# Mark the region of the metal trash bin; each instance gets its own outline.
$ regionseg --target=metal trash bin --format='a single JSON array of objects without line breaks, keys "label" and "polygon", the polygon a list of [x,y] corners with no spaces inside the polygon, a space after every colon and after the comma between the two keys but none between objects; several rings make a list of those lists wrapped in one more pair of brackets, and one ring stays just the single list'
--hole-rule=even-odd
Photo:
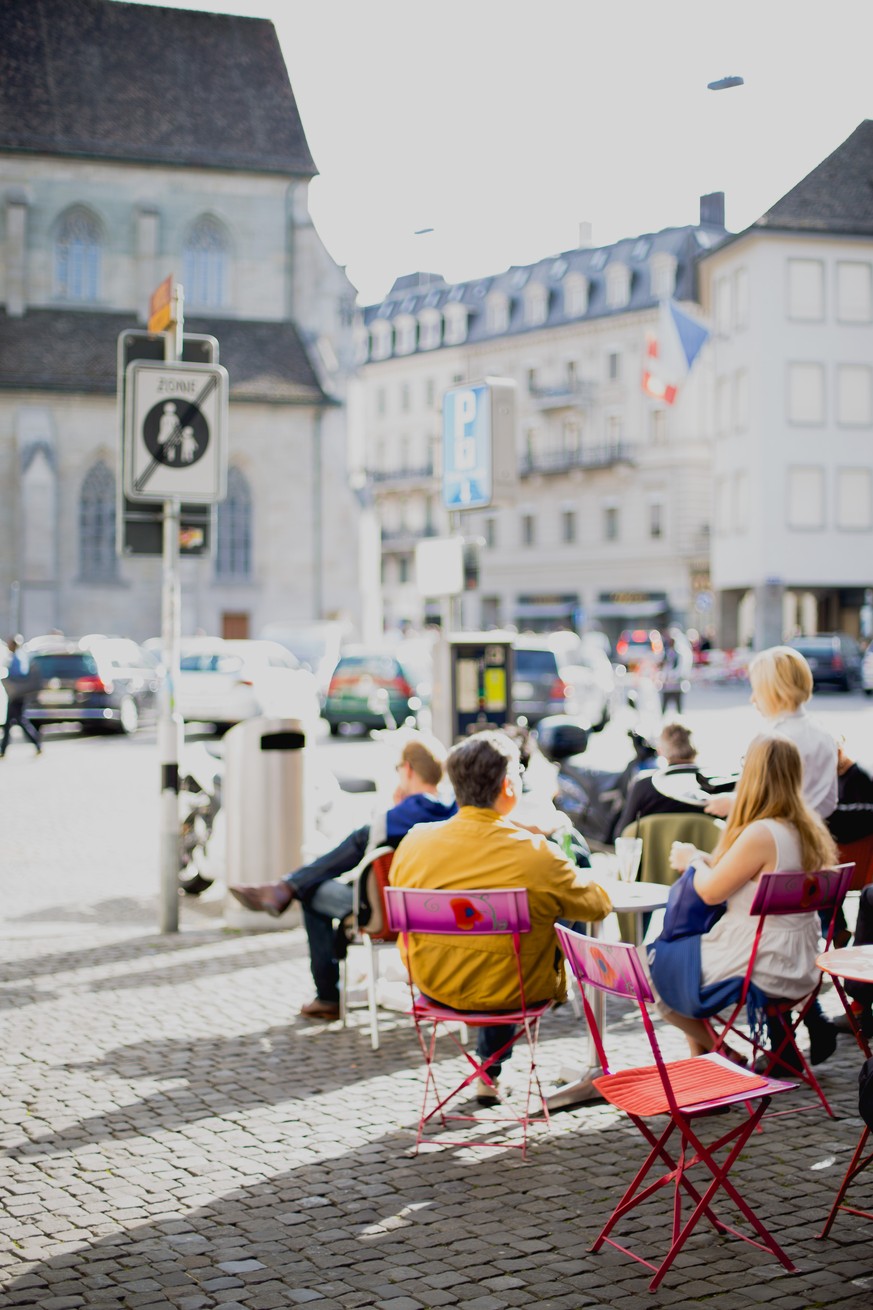
[{"label": "metal trash bin", "polygon": [[[305,811],[308,749],[304,724],[301,720],[259,717],[236,724],[225,736],[226,885],[259,885],[277,880],[303,863],[303,847],[308,825]],[[288,928],[300,923],[299,906],[294,902],[279,919],[247,910],[228,893],[225,904],[225,922],[232,927]]]}]

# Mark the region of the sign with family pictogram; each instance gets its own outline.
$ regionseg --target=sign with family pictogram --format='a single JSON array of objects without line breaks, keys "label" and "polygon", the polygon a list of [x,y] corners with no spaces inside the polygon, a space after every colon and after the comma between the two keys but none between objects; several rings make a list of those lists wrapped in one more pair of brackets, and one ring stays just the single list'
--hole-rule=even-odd
[{"label": "sign with family pictogram", "polygon": [[138,360],[127,365],[125,395],[125,494],[132,500],[176,500],[190,502],[209,502],[222,499],[226,492],[226,442],[227,372],[220,366]]}]

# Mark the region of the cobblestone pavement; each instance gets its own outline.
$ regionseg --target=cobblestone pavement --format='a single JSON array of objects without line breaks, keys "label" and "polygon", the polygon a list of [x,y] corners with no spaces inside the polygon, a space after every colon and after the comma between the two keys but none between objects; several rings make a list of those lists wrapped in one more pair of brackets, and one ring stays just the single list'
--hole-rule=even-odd
[{"label": "cobblestone pavement", "polygon": [[[386,1015],[382,1050],[371,1052],[360,1012],[349,1029],[298,1020],[297,1007],[310,993],[303,932],[231,934],[222,928],[220,898],[186,907],[179,936],[159,936],[156,900],[120,878],[117,894],[82,892],[73,912],[56,871],[36,913],[26,914],[26,890],[19,882],[0,935],[0,1031],[4,1056],[0,1078],[0,1306],[37,1306],[44,1310],[174,1307],[178,1310],[263,1310],[312,1303],[320,1308],[370,1306],[399,1310],[455,1305],[475,1310],[509,1307],[688,1306],[869,1307],[873,1298],[873,1228],[865,1219],[842,1213],[828,1242],[815,1239],[859,1133],[856,1084],[860,1055],[844,1037],[821,1078],[840,1115],[833,1122],[818,1108],[768,1122],[735,1171],[742,1192],[753,1200],[799,1269],[789,1275],[767,1255],[699,1227],[658,1294],[647,1294],[647,1271],[612,1249],[592,1255],[587,1248],[642,1154],[630,1123],[601,1103],[578,1108],[536,1128],[527,1163],[517,1151],[447,1147],[409,1155],[422,1087],[413,1034],[403,1014]],[[581,1026],[566,1006],[545,1021],[541,1063],[546,1078],[583,1057]],[[669,1239],[666,1195],[627,1226],[632,1243],[657,1254]],[[625,1008],[614,1006],[609,1029],[623,1062],[645,1058],[637,1024]],[[13,827],[16,788],[34,766],[23,755],[3,779],[5,819]],[[868,1207],[873,1171],[853,1194]],[[683,1039],[668,1031],[665,1049],[682,1055]],[[102,846],[94,860],[110,865]]]}]

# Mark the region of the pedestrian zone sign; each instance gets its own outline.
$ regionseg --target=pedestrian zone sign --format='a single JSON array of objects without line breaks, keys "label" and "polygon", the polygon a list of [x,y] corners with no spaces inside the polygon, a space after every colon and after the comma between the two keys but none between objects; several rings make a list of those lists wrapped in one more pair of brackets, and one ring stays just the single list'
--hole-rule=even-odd
[{"label": "pedestrian zone sign", "polygon": [[226,495],[227,469],[226,441],[228,384],[226,371],[222,366],[138,360],[127,365],[125,388],[125,424],[124,493],[133,501],[173,500],[200,503],[219,501]]}]

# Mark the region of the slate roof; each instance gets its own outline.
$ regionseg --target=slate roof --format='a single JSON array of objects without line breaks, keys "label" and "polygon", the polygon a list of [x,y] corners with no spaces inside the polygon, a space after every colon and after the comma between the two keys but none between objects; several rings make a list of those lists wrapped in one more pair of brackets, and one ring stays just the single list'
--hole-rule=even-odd
[{"label": "slate roof", "polygon": [[267,20],[172,9],[107,0],[0,0],[0,150],[267,172],[309,177],[316,173],[274,27]]},{"label": "slate roof", "polygon": [[[671,254],[676,260],[675,300],[696,300],[695,263],[699,255],[723,242],[727,235],[725,227],[709,223],[673,228],[623,239],[609,246],[569,250],[526,266],[515,266],[500,274],[451,285],[435,274],[409,274],[397,279],[383,302],[364,308],[364,321],[368,327],[376,319],[391,320],[399,314],[420,315],[423,309],[442,309],[457,301],[468,309],[468,329],[464,344],[495,338],[540,331],[563,324],[617,316],[657,306],[657,299],[651,288],[650,259],[660,253]],[[610,308],[605,298],[608,267],[614,263],[624,263],[632,272],[629,302],[620,308]],[[532,283],[541,283],[548,292],[548,313],[544,322],[534,327],[524,319],[524,289]],[[567,314],[562,288],[574,273],[586,277],[589,287],[588,305],[585,314]],[[503,332],[489,329],[485,310],[488,297],[495,292],[504,293],[510,304],[509,328]]]},{"label": "slate roof", "polygon": [[873,234],[873,120],[864,120],[843,143],[754,223],[748,231],[762,228],[795,231],[815,231],[854,234]]},{"label": "slate roof", "polygon": [[[132,314],[34,308],[20,317],[10,317],[0,309],[0,390],[39,390],[108,395],[116,390],[117,338],[122,331],[138,326]],[[185,332],[213,334],[220,343],[220,363],[228,370],[231,401],[259,401],[288,404],[323,404],[327,402],[295,325],[287,321],[207,320],[185,316]]]}]

